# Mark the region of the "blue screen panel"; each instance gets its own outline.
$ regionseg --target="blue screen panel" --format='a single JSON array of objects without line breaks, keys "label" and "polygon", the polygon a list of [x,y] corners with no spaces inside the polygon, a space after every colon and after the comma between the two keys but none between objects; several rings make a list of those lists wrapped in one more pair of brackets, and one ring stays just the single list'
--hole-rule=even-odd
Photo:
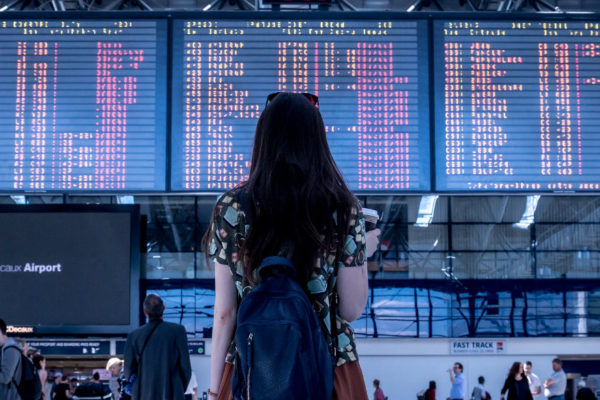
[{"label": "blue screen panel", "polygon": [[445,191],[600,191],[600,23],[588,21],[507,20],[434,21],[434,38],[435,97],[436,189]]},{"label": "blue screen panel", "polygon": [[0,191],[109,191],[164,190],[166,178],[166,41],[167,21],[126,19],[113,20],[3,19],[0,23]]},{"label": "blue screen panel", "polygon": [[171,190],[221,191],[232,187],[247,177],[256,122],[265,105],[267,95],[276,91],[309,92],[317,95],[333,155],[351,189],[359,192],[430,190],[427,34],[427,22],[414,20],[379,20],[357,19],[335,20],[293,19],[249,19],[174,20],[173,104]]}]

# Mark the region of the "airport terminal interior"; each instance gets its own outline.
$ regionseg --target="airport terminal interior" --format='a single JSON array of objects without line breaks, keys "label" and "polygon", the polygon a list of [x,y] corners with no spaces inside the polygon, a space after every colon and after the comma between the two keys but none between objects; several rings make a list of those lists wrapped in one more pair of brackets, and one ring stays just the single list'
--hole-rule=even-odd
[{"label": "airport terminal interior", "polygon": [[218,197],[248,177],[255,125],[270,92],[309,92],[317,95],[332,154],[345,180],[363,207],[378,211],[381,234],[377,251],[368,260],[369,294],[363,314],[352,324],[370,399],[373,379],[379,379],[389,400],[413,399],[435,379],[440,400],[451,392],[447,371],[456,360],[464,363],[469,395],[481,375],[493,399],[500,398],[500,389],[512,362],[530,360],[541,379],[551,376],[551,360],[561,358],[569,382],[564,400],[575,400],[582,385],[600,393],[600,0],[163,0],[0,0],[0,317],[9,324],[9,336],[23,338],[31,350],[46,355],[50,381],[61,373],[84,383],[97,371],[107,381],[106,361],[123,355],[127,333],[146,322],[140,305],[147,293],[159,294],[165,302],[165,320],[184,325],[200,396],[207,399],[215,294],[214,269],[202,245]]}]

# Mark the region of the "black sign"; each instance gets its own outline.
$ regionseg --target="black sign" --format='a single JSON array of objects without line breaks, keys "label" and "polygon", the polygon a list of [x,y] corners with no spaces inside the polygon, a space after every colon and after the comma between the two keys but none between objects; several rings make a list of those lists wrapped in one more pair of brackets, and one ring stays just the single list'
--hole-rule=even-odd
[{"label": "black sign", "polygon": [[191,355],[205,355],[205,341],[203,340],[189,340],[188,342],[188,346],[189,352]]},{"label": "black sign", "polygon": [[63,341],[41,340],[39,341],[29,341],[28,345],[39,350],[42,355],[81,355],[85,356],[106,355],[110,355],[110,341]]},{"label": "black sign", "polygon": [[123,355],[125,353],[126,341],[127,340],[116,340],[116,343],[115,354],[119,355]]}]

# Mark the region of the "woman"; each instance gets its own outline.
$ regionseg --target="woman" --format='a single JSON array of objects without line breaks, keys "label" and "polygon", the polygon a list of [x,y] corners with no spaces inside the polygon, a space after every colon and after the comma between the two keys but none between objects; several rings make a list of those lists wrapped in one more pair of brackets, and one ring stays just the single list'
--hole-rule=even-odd
[{"label": "woman", "polygon": [[376,390],[375,389],[374,396],[374,400],[385,400],[385,396],[383,391],[380,387],[380,381],[377,379],[376,378],[373,382],[373,384]]},{"label": "woman", "polygon": [[508,390],[508,396],[507,400],[533,400],[529,387],[528,381],[523,369],[523,365],[519,362],[515,362],[509,371],[508,376],[501,391],[501,400],[505,400],[505,394]]},{"label": "woman", "polygon": [[425,392],[425,400],[436,400],[436,383],[435,381],[431,381],[430,380],[428,389]]},{"label": "woman", "polygon": [[39,354],[35,354],[33,357],[33,362],[38,373],[39,378],[41,383],[42,393],[42,399],[47,399],[46,392],[47,375],[46,366],[46,361],[45,357]]},{"label": "woman", "polygon": [[[307,290],[318,317],[326,327],[330,326],[329,306],[334,286],[338,296],[335,332],[323,331],[328,343],[337,337],[337,351],[333,399],[367,400],[366,388],[358,361],[353,332],[349,323],[360,316],[364,308],[368,293],[366,257],[376,249],[378,230],[373,230],[365,237],[363,216],[358,202],[348,189],[329,151],[324,124],[317,108],[315,96],[286,93],[269,95],[270,102],[260,117],[256,129],[250,173],[247,181],[225,194],[218,200],[205,242],[206,253],[215,260],[215,301],[209,396],[210,400],[231,398],[231,383],[233,354],[232,339],[235,329],[238,298],[246,295],[257,284],[256,269],[266,256],[280,255],[290,258],[297,269],[297,280]],[[337,269],[337,281],[334,275]]]}]

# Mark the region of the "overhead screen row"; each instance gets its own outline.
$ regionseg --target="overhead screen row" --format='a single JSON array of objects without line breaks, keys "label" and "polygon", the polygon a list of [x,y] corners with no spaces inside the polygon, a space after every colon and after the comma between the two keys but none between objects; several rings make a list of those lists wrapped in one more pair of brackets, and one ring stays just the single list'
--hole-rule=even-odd
[{"label": "overhead screen row", "polygon": [[[362,192],[438,191],[600,191],[600,22],[596,20],[414,19],[405,18],[375,19],[366,13],[347,19],[302,19],[289,14],[266,20],[263,14],[248,14],[205,19],[0,19],[0,191],[224,191],[247,177],[255,125],[269,93],[280,91],[316,93],[332,153],[351,189]],[[172,26],[171,44],[167,42],[170,22]]]}]

